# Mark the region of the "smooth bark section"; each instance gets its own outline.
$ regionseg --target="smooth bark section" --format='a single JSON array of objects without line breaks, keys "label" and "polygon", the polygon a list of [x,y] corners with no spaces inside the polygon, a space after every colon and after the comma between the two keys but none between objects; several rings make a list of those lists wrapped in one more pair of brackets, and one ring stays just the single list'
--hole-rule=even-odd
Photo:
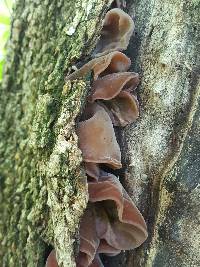
[{"label": "smooth bark section", "polygon": [[[200,86],[199,81],[199,72],[200,52],[199,47],[200,35],[198,31],[200,18],[200,5],[198,1],[133,1],[128,6],[129,14],[135,14],[136,35],[129,47],[128,55],[132,60],[136,58],[133,70],[138,72],[141,78],[141,83],[137,91],[139,95],[139,102],[141,107],[139,120],[126,130],[124,144],[128,142],[124,149],[129,152],[124,154],[128,170],[125,174],[125,186],[128,191],[137,202],[148,223],[149,239],[136,253],[128,253],[125,266],[152,266],[156,267],[179,266],[198,266],[200,258],[199,249],[197,243],[199,239],[199,228],[196,217],[197,213],[197,175],[198,171],[197,162],[189,159],[196,158],[196,151],[195,146],[199,145],[199,139],[194,130],[192,135],[190,129],[191,125],[197,129],[199,124],[195,114],[198,104]],[[183,202],[183,195],[188,200]]]},{"label": "smooth bark section", "polygon": [[[187,135],[182,150],[173,167],[166,176],[160,189],[160,206],[159,206],[157,219],[155,224],[157,225],[153,240],[158,241],[157,246],[155,245],[156,241],[152,242],[151,250],[151,256],[149,259],[149,265],[168,267],[168,265],[181,267],[192,266],[198,266],[200,263],[200,256],[199,252],[200,238],[199,214],[200,192],[199,184],[200,170],[200,135],[199,137],[200,127],[199,119],[200,113],[200,109],[199,107],[193,118],[192,126]],[[156,246],[155,254],[153,251]]]}]

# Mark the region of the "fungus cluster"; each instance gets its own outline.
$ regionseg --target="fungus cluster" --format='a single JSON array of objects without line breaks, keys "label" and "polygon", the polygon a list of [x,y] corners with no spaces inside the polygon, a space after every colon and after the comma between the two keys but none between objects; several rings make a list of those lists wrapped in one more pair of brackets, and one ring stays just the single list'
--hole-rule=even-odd
[{"label": "fungus cluster", "polygon": [[[80,250],[76,260],[77,267],[103,267],[99,254],[102,253],[112,256],[119,254],[123,250],[133,249],[141,245],[147,237],[147,231],[145,222],[141,214],[115,175],[110,172],[115,169],[119,169],[122,167],[121,160],[121,151],[115,135],[114,126],[123,127],[135,121],[139,115],[138,106],[138,102],[133,93],[139,82],[138,74],[131,72],[127,72],[131,64],[130,59],[120,51],[127,48],[134,26],[133,22],[129,15],[118,8],[114,8],[106,14],[100,40],[96,48],[97,57],[93,59],[78,70],[68,76],[67,79],[73,80],[81,78],[91,70],[93,73],[93,80],[89,97],[88,96],[86,107],[78,124],[77,132],[79,139],[79,147],[81,150],[88,183],[89,202],[80,224]],[[46,267],[54,267],[58,266],[54,249],[50,254],[47,260]]]}]

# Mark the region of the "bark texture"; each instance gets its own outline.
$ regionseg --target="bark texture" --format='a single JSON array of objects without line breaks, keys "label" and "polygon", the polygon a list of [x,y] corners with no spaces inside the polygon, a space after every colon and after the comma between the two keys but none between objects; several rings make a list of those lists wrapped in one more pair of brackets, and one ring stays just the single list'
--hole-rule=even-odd
[{"label": "bark texture", "polygon": [[75,120],[81,110],[87,91],[88,77],[83,80],[72,83],[64,83],[64,78],[68,69],[79,59],[89,55],[95,44],[101,25],[101,21],[108,8],[109,1],[52,1],[18,0],[14,9],[14,13],[11,36],[8,47],[8,56],[0,96],[0,115],[1,119],[0,132],[0,161],[0,181],[1,185],[0,200],[0,239],[1,243],[0,254],[0,266],[4,267],[21,266],[45,266],[45,253],[49,252],[46,244],[50,244],[57,249],[60,266],[75,266],[74,255],[78,249],[78,241],[77,234],[79,221],[87,202],[87,190],[85,180],[85,175],[80,165],[81,161],[81,154],[77,147],[77,137],[75,133]]},{"label": "bark texture", "polygon": [[199,126],[199,103],[200,81],[199,77],[200,65],[200,34],[197,30],[200,25],[200,1],[146,1],[133,1],[128,4],[129,13],[135,14],[136,33],[128,53],[135,62],[133,69],[141,74],[141,82],[138,91],[141,106],[140,119],[126,130],[123,139],[125,149],[124,158],[127,168],[124,181],[126,187],[143,212],[148,223],[149,238],[145,245],[133,253],[126,254],[125,266],[153,266],[158,267],[177,266],[200,266],[199,242],[200,238],[199,213],[199,184],[200,170],[199,153],[200,149]]},{"label": "bark texture", "polygon": [[[57,248],[60,266],[74,266],[74,256],[78,249],[78,237],[77,233],[79,221],[87,202],[87,191],[84,172],[81,167],[81,154],[77,147],[77,137],[75,133],[75,122],[83,106],[90,78],[90,74],[83,80],[65,84],[64,79],[67,70],[81,59],[87,60],[98,39],[102,19],[112,1],[82,0],[75,1],[37,0],[18,0],[15,7],[8,53],[0,95],[0,240],[0,266],[6,267],[19,266],[26,267],[44,266],[49,244]],[[121,174],[121,182],[136,202],[148,222],[149,238],[145,244],[134,252],[127,252],[111,259],[103,259],[107,266],[142,267],[147,266],[160,267],[175,266],[200,266],[199,243],[200,238],[199,219],[199,164],[200,138],[199,109],[198,100],[200,87],[199,76],[199,52],[200,35],[198,31],[200,18],[200,4],[199,0],[183,1],[140,0],[128,2],[126,10],[131,16],[135,16],[136,32],[127,51],[133,62],[132,70],[139,72],[141,77],[141,83],[137,91],[141,105],[140,118],[135,124],[126,128],[120,140],[123,151],[125,168]]]}]

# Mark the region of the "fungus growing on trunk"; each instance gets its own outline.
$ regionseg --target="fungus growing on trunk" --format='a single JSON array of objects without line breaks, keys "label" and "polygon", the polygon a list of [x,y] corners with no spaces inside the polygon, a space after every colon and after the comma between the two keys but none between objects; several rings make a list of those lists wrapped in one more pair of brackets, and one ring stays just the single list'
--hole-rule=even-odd
[{"label": "fungus growing on trunk", "polygon": [[114,126],[119,126],[123,127],[133,122],[138,118],[139,114],[139,105],[136,97],[128,92],[126,91],[122,91],[115,97],[116,98],[109,101],[104,101],[101,104],[106,110],[110,116],[111,119]]},{"label": "fungus growing on trunk", "polygon": [[118,95],[120,91],[125,90],[130,91],[136,88],[139,82],[139,79],[138,74],[131,72],[124,72],[120,73],[115,73],[104,76],[100,78],[93,82],[92,89],[91,97],[90,97],[89,101],[93,102],[98,99],[109,100],[114,98]]},{"label": "fungus growing on trunk", "polygon": [[[139,114],[139,107],[137,99],[132,93],[139,83],[139,77],[137,73],[131,72],[127,72],[131,64],[130,59],[122,53],[114,50],[122,50],[127,48],[132,33],[134,28],[134,23],[128,14],[118,8],[110,10],[106,15],[103,26],[101,37],[95,51],[99,53],[97,58],[91,60],[81,68],[68,76],[66,78],[72,80],[81,78],[91,71],[93,72],[93,78],[91,91],[87,101],[85,109],[78,124],[77,131],[79,142],[79,147],[82,152],[83,161],[88,180],[89,203],[80,223],[80,249],[76,261],[77,267],[103,267],[99,254],[104,253],[110,256],[118,255],[123,250],[133,249],[141,245],[147,237],[147,228],[144,220],[141,214],[125,190],[116,176],[106,171],[105,165],[111,169],[118,169],[122,167],[120,148],[115,135],[114,126],[119,126],[123,127],[135,121]],[[56,257],[53,249],[48,258],[46,267],[57,267]]]},{"label": "fungus growing on trunk", "polygon": [[116,51],[115,51],[101,57],[95,58],[90,61],[83,66],[79,69],[67,76],[66,79],[69,80],[79,79],[85,76],[89,71],[93,71],[93,79],[96,81],[100,74],[102,76],[106,74],[111,73],[123,72],[128,70],[131,64],[130,60],[127,56],[120,52]]},{"label": "fungus growing on trunk", "polygon": [[138,102],[135,96],[131,95],[130,91],[134,90],[137,86],[139,82],[138,74],[131,72],[125,72],[121,73],[115,73],[104,76],[100,78],[93,82],[92,92],[88,99],[92,103],[96,100],[105,100],[99,103],[106,109],[114,125],[115,126],[124,126],[135,121],[139,115],[139,107]]},{"label": "fungus growing on trunk", "polygon": [[107,12],[107,13],[104,20],[103,27],[101,34],[101,37],[97,45],[96,52],[99,55],[97,56],[102,55],[111,51],[117,50],[121,51],[127,49],[131,35],[133,34],[134,27],[134,23],[131,17],[126,13],[122,10],[118,8],[114,8]]},{"label": "fungus growing on trunk", "polygon": [[89,199],[92,204],[89,205],[89,210],[86,211],[82,219],[80,229],[80,253],[77,262],[79,262],[80,266],[93,266],[90,265],[95,257],[96,253],[103,253],[112,256],[119,254],[122,250],[133,249],[141,245],[147,236],[147,232],[146,225],[142,216],[122,186],[118,179],[114,175],[107,173],[107,175],[99,177],[99,180],[88,181],[88,185]]},{"label": "fungus growing on trunk", "polygon": [[[98,237],[106,242],[110,246],[118,251],[136,248],[142,244],[147,235],[146,226],[143,218],[139,211],[134,204],[117,178],[117,177],[112,174],[108,173],[107,176],[99,177],[99,180],[97,181],[88,182],[88,186],[89,196],[90,202],[94,203],[98,202],[104,210],[107,216],[108,217],[98,215],[97,226],[96,224],[97,229]],[[100,231],[101,228],[108,229],[105,231]],[[111,209],[113,212],[112,214]]]},{"label": "fungus growing on trunk", "polygon": [[80,231],[80,240],[81,238],[80,245],[80,250],[79,254],[77,258],[77,266],[83,267],[84,266],[90,266],[90,265],[94,259],[96,254],[96,252],[99,246],[99,242],[100,242],[96,232],[95,221],[96,220],[95,211],[93,207],[89,206],[82,217]]},{"label": "fungus growing on trunk", "polygon": [[[107,155],[116,155],[116,150],[118,162],[120,160],[119,156],[120,152],[116,147],[115,133],[110,128],[111,122],[109,117],[104,109],[98,105],[88,104],[90,112],[91,118],[79,123],[78,130],[79,142],[79,146],[83,154],[83,159],[85,162],[85,169],[88,176],[88,183],[89,201],[94,205],[90,204],[81,221],[80,228],[80,253],[77,259],[77,264],[82,267],[93,266],[93,261],[98,256],[95,254],[103,253],[112,256],[116,255],[123,250],[136,248],[143,243],[147,236],[147,232],[146,225],[142,216],[122,186],[117,177],[102,170],[98,164],[108,163],[112,169],[117,168],[112,162],[105,162],[103,158],[114,158]],[[97,267],[102,265],[99,258]],[[85,116],[88,117],[87,111]]]},{"label": "fungus growing on trunk", "polygon": [[121,154],[119,146],[117,142],[111,120],[109,116],[105,110],[100,106],[94,103],[91,110],[93,114],[91,114],[91,118],[79,123],[77,131],[79,138],[79,146],[82,152],[84,162],[99,163],[104,163],[114,168],[122,168],[121,161]]}]

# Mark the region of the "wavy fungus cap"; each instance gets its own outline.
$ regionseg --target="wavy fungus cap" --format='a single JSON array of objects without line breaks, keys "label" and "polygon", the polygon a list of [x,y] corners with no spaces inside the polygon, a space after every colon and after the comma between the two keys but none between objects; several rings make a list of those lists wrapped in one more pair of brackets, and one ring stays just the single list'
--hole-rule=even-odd
[{"label": "wavy fungus cap", "polygon": [[79,148],[81,149],[83,157],[83,161],[87,162],[96,163],[104,163],[108,165],[113,169],[122,168],[121,161],[121,154],[119,146],[116,139],[115,134],[110,117],[104,109],[104,108],[94,103],[90,109],[93,111],[90,118],[86,120],[79,123],[77,129],[79,140]]},{"label": "wavy fungus cap", "polygon": [[74,72],[66,77],[66,80],[70,80],[79,79],[86,75],[89,71],[93,71],[94,76],[94,80],[96,80],[100,75],[102,76],[107,74],[119,72],[123,72],[128,70],[131,64],[131,62],[129,58],[124,54],[120,52],[116,51],[108,54],[104,56],[92,59],[92,60],[87,63],[78,70]]},{"label": "wavy fungus cap", "polygon": [[101,104],[109,114],[111,119],[114,126],[119,126],[124,127],[129,124],[133,122],[138,118],[139,114],[139,105],[136,97],[128,92],[126,91],[121,91],[115,98],[108,101],[104,101]]},{"label": "wavy fungus cap", "polygon": [[101,36],[100,40],[99,40],[97,48],[96,47],[97,56],[104,54],[111,51],[118,50],[124,50],[128,47],[129,41],[134,29],[134,23],[131,17],[126,13],[122,10],[118,8],[111,9],[113,10],[108,11],[105,17]]},{"label": "wavy fungus cap", "polygon": [[[103,266],[101,265],[90,265],[98,254],[99,253],[103,253],[112,256],[119,254],[121,250],[132,249],[141,245],[147,237],[147,229],[143,217],[122,186],[117,178],[113,174],[108,174],[99,178],[98,180],[88,181],[89,200],[90,200],[89,208],[83,216],[80,227],[80,253],[77,261],[82,264],[83,267],[92,266]],[[98,260],[97,264],[102,264]]]},{"label": "wavy fungus cap", "polygon": [[146,240],[147,236],[147,230],[145,222],[141,214],[117,178],[114,175],[110,174],[105,177],[100,177],[98,181],[90,182],[88,183],[89,199],[92,202],[101,202],[101,206],[102,207],[98,206],[98,210],[97,214],[98,218],[96,221],[97,234],[100,239],[104,239],[107,243],[109,245],[117,250],[122,250],[131,249],[135,248],[139,246]]},{"label": "wavy fungus cap", "polygon": [[88,98],[88,101],[93,102],[97,100],[104,100],[99,103],[101,104],[109,114],[114,126],[121,126],[123,127],[133,122],[138,118],[139,114],[139,107],[138,102],[136,97],[130,94],[131,90],[135,89],[139,82],[139,77],[137,73],[131,72],[124,72],[122,73],[116,73],[110,74],[98,79],[98,80],[94,81],[91,94]]},{"label": "wavy fungus cap", "polygon": [[80,229],[80,252],[77,258],[77,266],[89,266],[92,262],[96,253],[98,247],[100,242],[99,238],[97,236],[95,225],[95,211],[94,209],[91,205],[85,212],[81,220]]},{"label": "wavy fungus cap", "polygon": [[[99,60],[99,64],[96,64],[93,70],[94,72],[94,80],[96,80],[100,75],[103,76],[113,73],[123,72],[127,71],[130,67],[131,64],[131,60],[124,54],[120,52],[116,51],[114,52],[112,52],[102,57],[96,58]],[[103,61],[102,59],[104,59],[104,63]],[[101,59],[101,63],[100,61]]]},{"label": "wavy fungus cap", "polygon": [[139,82],[139,76],[137,73],[131,72],[125,72],[121,73],[115,73],[107,75],[93,82],[92,91],[91,96],[90,94],[89,100],[90,102],[94,102],[96,100],[109,100],[117,96],[120,92],[120,91],[125,90],[130,91],[136,88]]}]

